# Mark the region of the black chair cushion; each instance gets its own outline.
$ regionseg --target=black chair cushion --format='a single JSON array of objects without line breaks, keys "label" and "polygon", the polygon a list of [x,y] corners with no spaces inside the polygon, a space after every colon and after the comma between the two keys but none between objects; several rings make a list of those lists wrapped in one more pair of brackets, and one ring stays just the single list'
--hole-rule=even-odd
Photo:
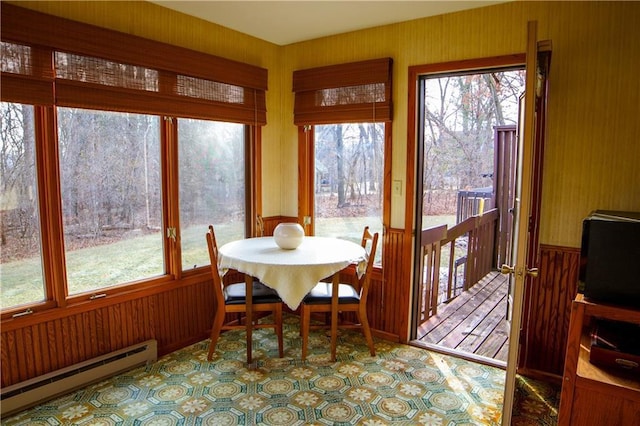
[{"label": "black chair cushion", "polygon": [[[253,281],[252,298],[253,304],[270,303],[282,302],[280,298],[275,290],[270,288],[259,281]],[[246,283],[235,283],[226,286],[223,291],[225,299],[225,304],[244,304],[246,301]]]},{"label": "black chair cushion", "polygon": [[[305,296],[304,303],[309,304],[330,304],[332,295],[332,283],[328,283],[320,282]],[[354,287],[348,284],[339,284],[338,294],[339,298],[339,304],[357,304],[360,300],[360,296]]]}]

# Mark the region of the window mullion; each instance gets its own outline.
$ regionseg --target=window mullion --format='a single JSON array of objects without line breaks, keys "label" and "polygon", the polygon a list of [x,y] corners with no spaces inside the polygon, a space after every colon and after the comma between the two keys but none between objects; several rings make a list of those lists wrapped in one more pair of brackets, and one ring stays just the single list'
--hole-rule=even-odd
[{"label": "window mullion", "polygon": [[46,299],[55,303],[59,307],[66,306],[68,293],[66,282],[64,240],[62,221],[62,206],[60,186],[60,171],[58,157],[57,121],[55,111],[52,106],[36,106],[35,111],[36,150],[39,202],[41,211],[40,216],[42,240],[43,270],[46,293]]},{"label": "window mullion", "polygon": [[[161,120],[162,168],[164,174],[162,178],[162,193],[163,215],[164,238],[165,264],[167,274],[173,276],[177,279],[181,279],[181,231],[179,225],[179,180],[178,171],[179,167],[178,156],[178,136],[177,119],[172,117],[165,117]],[[172,237],[169,228],[175,229],[175,237]]]},{"label": "window mullion", "polygon": [[[314,201],[314,166],[315,162],[314,155],[314,139],[315,135],[313,126],[306,125],[304,126],[298,126],[298,163],[299,167],[298,188],[299,209],[298,214],[298,219],[304,226],[306,235],[315,235]],[[310,217],[310,223],[305,224],[305,217]]]}]

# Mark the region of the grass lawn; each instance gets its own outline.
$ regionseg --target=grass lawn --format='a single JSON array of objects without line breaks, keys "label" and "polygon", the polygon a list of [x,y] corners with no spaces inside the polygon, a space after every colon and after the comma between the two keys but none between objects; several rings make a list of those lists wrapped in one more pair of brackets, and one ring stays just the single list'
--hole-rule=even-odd
[{"label": "grass lawn", "polygon": [[[164,262],[162,246],[164,239],[160,232],[126,239],[115,243],[76,250],[67,253],[66,259],[69,293],[74,294],[95,290],[123,283],[164,275]],[[38,257],[0,264],[0,309],[44,300],[44,289],[41,265]],[[368,224],[374,232],[379,231],[381,226],[378,217],[354,217],[356,218],[319,219],[316,228],[316,235],[341,238],[360,243],[363,227]],[[209,264],[205,236],[208,225],[197,225],[182,230],[182,263],[185,270]],[[219,245],[242,237],[242,224],[237,223],[215,224],[216,237]],[[432,216],[425,219],[423,228],[455,221],[455,216]],[[381,250],[377,252],[380,260]]]}]

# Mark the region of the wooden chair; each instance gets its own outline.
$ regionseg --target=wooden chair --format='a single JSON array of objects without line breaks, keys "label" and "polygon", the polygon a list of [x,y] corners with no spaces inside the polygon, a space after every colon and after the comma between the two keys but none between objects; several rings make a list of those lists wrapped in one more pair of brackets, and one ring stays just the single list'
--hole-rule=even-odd
[{"label": "wooden chair", "polygon": [[[213,227],[210,224],[206,237],[211,265],[211,269],[215,301],[215,313],[211,333],[208,360],[211,360],[221,331],[233,329],[246,329],[246,325],[238,323],[225,323],[226,313],[245,313],[247,308],[246,301],[246,286],[245,282],[230,284],[224,286],[218,268],[218,248]],[[274,328],[278,341],[279,357],[283,357],[282,301],[276,291],[259,282],[254,280],[252,290],[252,312],[273,312],[274,323],[260,323],[254,322],[253,328]],[[257,321],[256,315],[253,320]]]},{"label": "wooden chair", "polygon": [[[375,357],[375,349],[369,325],[366,311],[367,299],[379,234],[371,234],[367,225],[364,229],[361,245],[366,249],[369,242],[368,260],[364,274],[358,279],[359,289],[350,284],[338,283],[338,305],[337,309],[340,313],[347,312],[355,312],[358,321],[356,324],[343,322],[339,324],[337,328],[357,328],[362,330],[367,342],[371,355]],[[316,325],[311,325],[310,319],[313,312],[319,312],[328,313],[332,311],[332,296],[333,282],[320,282],[307,294],[301,305],[302,360],[306,359],[308,344],[309,329],[314,328],[329,328],[328,324]],[[331,352],[332,361],[335,361],[336,345],[332,337]]]}]

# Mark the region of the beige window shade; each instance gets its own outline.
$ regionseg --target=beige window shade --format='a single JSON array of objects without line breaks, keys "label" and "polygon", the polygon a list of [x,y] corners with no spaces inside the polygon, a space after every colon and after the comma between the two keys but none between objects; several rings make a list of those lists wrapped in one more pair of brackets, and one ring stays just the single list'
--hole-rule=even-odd
[{"label": "beige window shade", "polygon": [[[266,124],[266,110],[267,70],[262,68],[150,40],[32,11],[9,4],[2,6],[2,99],[21,102],[168,115],[262,125]],[[12,55],[5,58],[5,50]]]},{"label": "beige window shade", "polygon": [[383,58],[372,60],[303,70],[293,71],[293,89],[295,93],[294,122],[297,125],[329,124],[343,122],[373,122],[392,121],[392,58]]}]

